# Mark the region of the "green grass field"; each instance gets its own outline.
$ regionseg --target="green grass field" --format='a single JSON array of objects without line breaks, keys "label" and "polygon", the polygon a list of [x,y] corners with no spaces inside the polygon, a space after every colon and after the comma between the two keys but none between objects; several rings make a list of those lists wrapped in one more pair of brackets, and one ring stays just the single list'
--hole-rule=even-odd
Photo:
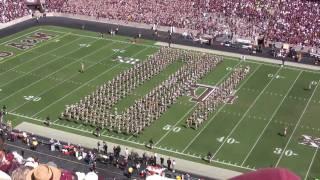
[{"label": "green grass field", "polygon": [[[224,61],[198,83],[210,85],[218,84],[227,78],[233,67],[241,65],[247,65],[251,66],[251,72],[238,88],[236,95],[238,96],[234,104],[223,105],[197,130],[185,128],[185,120],[195,107],[195,102],[189,101],[190,97],[181,97],[176,104],[172,105],[167,112],[141,135],[137,137],[120,134],[103,130],[101,139],[144,149],[146,143],[152,138],[155,143],[154,151],[189,160],[205,163],[202,159],[210,150],[215,157],[211,165],[244,172],[264,167],[286,167],[298,174],[303,179],[312,179],[320,176],[320,155],[317,148],[299,144],[299,139],[304,135],[320,138],[320,86],[319,88],[320,73],[301,69],[291,68],[251,61],[240,62],[236,59],[226,57]],[[8,37],[0,39],[0,51],[9,51],[15,53],[12,56],[0,59],[0,105],[6,105],[9,112],[8,118],[15,125],[25,121],[42,125],[45,118],[49,115],[55,124],[51,127],[87,136],[92,136],[93,127],[57,119],[66,106],[79,101],[84,96],[94,91],[97,87],[133,65],[123,62],[113,61],[116,56],[131,57],[144,60],[160,48],[151,41],[145,40],[137,44],[132,44],[129,37],[118,36],[101,39],[97,37],[97,33],[59,27],[43,26],[29,29]],[[131,105],[137,99],[142,97],[176,71],[182,64],[178,62],[170,65],[164,71],[133,91],[130,95],[118,102],[117,107],[123,109]],[[30,49],[22,50],[6,45],[12,42],[19,42],[36,32],[40,32],[55,35],[52,39],[40,42]],[[277,134],[283,132],[284,127],[288,127],[288,133],[285,138]],[[80,63],[85,63],[85,73],[79,73]],[[314,80],[314,85],[311,90],[304,89]],[[200,94],[205,90],[200,88],[196,93]]]}]

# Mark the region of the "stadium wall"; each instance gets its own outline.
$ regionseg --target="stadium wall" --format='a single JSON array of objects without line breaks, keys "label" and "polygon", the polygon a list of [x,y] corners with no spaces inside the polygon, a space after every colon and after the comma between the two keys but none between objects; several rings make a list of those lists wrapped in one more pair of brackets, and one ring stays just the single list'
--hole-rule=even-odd
[{"label": "stadium wall", "polygon": [[[141,33],[143,39],[154,39],[153,32],[151,29],[152,25],[129,22],[101,19],[86,16],[65,14],[61,13],[48,13],[46,17],[38,20],[30,16],[26,16],[7,23],[0,24],[0,38],[10,35],[31,27],[35,26],[50,25],[81,29],[84,24],[86,30],[105,33],[109,30],[119,27],[119,30],[118,34],[125,36],[135,37],[139,33]],[[217,43],[209,45],[191,41],[184,38],[181,35],[185,30],[177,28],[175,33],[173,35],[172,41],[175,47],[198,50],[211,53],[239,58],[243,55],[246,55],[246,59],[251,59],[253,60],[276,64],[281,64],[281,58],[277,59],[271,56],[267,51],[257,54],[252,54],[252,52],[239,48],[224,47]],[[313,65],[313,59],[307,56],[302,59],[301,63],[295,62],[288,58],[285,59],[287,65],[302,68],[320,71],[320,67]],[[157,39],[160,45],[168,45],[169,40],[167,33],[170,27],[161,26],[157,28],[159,36]]]}]

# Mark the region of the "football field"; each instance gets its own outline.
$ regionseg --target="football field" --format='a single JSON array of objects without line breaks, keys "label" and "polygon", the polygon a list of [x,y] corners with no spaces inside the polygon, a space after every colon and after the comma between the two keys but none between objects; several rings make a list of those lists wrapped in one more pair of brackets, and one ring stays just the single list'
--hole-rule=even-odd
[{"label": "football field", "polygon": [[[212,165],[224,168],[245,172],[264,167],[286,167],[298,174],[303,179],[312,179],[320,176],[320,153],[317,149],[320,145],[320,72],[313,71],[258,62],[249,60],[243,61],[229,57],[225,57],[223,62],[197,83],[209,86],[218,85],[227,78],[235,67],[248,65],[251,69],[249,75],[238,85],[236,93],[237,99],[231,104],[225,104],[219,107],[197,130],[186,127],[186,120],[196,107],[197,102],[190,101],[190,97],[184,96],[180,98],[157,120],[141,134],[137,136],[133,136],[102,130],[101,139],[143,149],[151,138],[155,145],[154,151],[176,157],[207,164],[203,159],[209,151],[213,154]],[[100,38],[97,33],[80,30],[49,26],[42,26],[28,29],[7,37],[0,39],[0,105],[6,105],[9,114],[6,119],[12,121],[15,126],[22,122],[28,122],[42,125],[48,115],[54,124],[50,127],[86,136],[92,136],[93,127],[58,119],[65,106],[75,103],[118,74],[131,67],[136,63],[145,60],[160,48],[153,41],[143,40],[137,43],[132,43],[130,37],[117,36]],[[132,105],[137,100],[144,96],[175,72],[182,66],[182,62],[178,61],[171,64],[160,73],[154,76],[118,102],[116,106],[120,111]],[[79,73],[81,63],[85,66],[85,73]],[[204,92],[206,88],[198,88],[196,95]],[[287,136],[281,136],[287,126]]]}]

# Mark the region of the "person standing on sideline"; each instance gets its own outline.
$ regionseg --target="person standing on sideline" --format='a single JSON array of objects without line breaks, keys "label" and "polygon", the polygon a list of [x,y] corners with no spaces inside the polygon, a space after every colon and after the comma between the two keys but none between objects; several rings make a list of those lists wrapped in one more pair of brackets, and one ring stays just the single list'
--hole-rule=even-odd
[{"label": "person standing on sideline", "polygon": [[154,153],[154,165],[158,164],[157,163],[157,157],[158,157],[157,153]]},{"label": "person standing on sideline", "polygon": [[99,154],[100,152],[100,144],[101,146],[100,141],[98,141],[97,144],[97,150]]},{"label": "person standing on sideline", "polygon": [[176,163],[175,160],[172,160],[172,172],[175,172],[175,167]]},{"label": "person standing on sideline", "polygon": [[107,154],[107,151],[108,147],[105,141],[103,141],[103,144],[104,154]]},{"label": "person standing on sideline", "polygon": [[160,164],[163,168],[164,162],[164,158],[162,157],[160,157]]},{"label": "person standing on sideline", "polygon": [[125,150],[125,158],[128,159],[129,153],[129,151],[127,147]]},{"label": "person standing on sideline", "polygon": [[171,170],[171,163],[172,163],[169,157],[167,161],[167,166],[168,170]]}]

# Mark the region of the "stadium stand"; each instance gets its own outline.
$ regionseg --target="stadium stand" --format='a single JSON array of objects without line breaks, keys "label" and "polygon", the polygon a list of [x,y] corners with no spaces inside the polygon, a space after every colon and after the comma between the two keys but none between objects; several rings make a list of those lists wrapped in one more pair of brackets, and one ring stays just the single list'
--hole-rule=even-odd
[{"label": "stadium stand", "polygon": [[195,0],[178,1],[174,0],[158,1],[154,0],[142,1],[138,0],[122,1],[102,1],[81,1],[71,0],[64,4],[61,12],[91,16],[99,18],[104,18],[138,22],[150,24],[155,24],[196,30],[200,33],[205,34],[212,34],[216,35],[228,31],[240,36],[252,38],[256,35],[261,33],[266,35],[268,40],[285,42],[293,44],[301,44],[311,46],[320,45],[320,31],[318,18],[320,14],[319,2],[299,0],[279,1],[265,0],[267,1],[245,0],[230,1],[220,0],[194,1]]},{"label": "stadium stand", "polygon": [[24,3],[24,0],[3,0],[5,1],[0,1],[0,23],[5,23],[13,20],[27,15],[30,14],[30,13]]},{"label": "stadium stand", "polygon": [[[263,34],[267,40],[307,46],[320,46],[320,23],[317,17],[320,17],[319,2],[315,1],[296,0],[278,1],[267,0],[263,1],[249,0],[238,0],[234,1],[218,0],[197,1],[193,0],[180,1],[174,0],[167,0],[163,1],[149,0],[145,1],[137,0],[122,1],[110,0],[106,1],[102,0],[94,1],[96,0],[71,0],[67,1],[63,0],[46,0],[47,12],[58,12],[91,16],[98,18],[104,18],[129,22],[135,22],[182,28],[189,30],[195,30],[200,34],[208,34],[216,36],[227,32],[231,35],[253,39],[256,35]],[[28,11],[22,0],[17,1],[9,0],[0,2],[0,9],[2,13],[0,21],[4,23],[28,14]]]}]

